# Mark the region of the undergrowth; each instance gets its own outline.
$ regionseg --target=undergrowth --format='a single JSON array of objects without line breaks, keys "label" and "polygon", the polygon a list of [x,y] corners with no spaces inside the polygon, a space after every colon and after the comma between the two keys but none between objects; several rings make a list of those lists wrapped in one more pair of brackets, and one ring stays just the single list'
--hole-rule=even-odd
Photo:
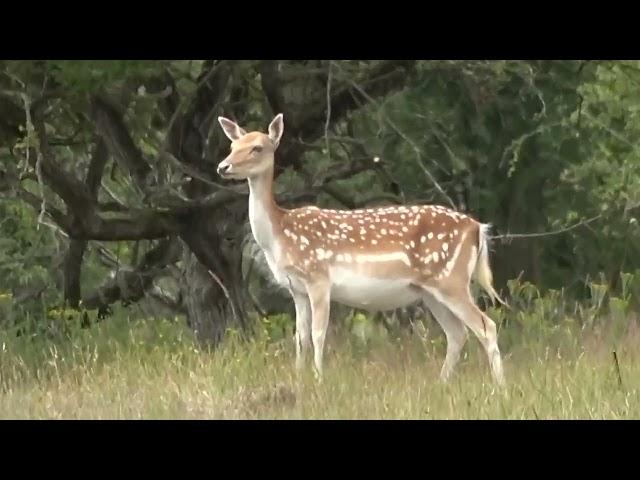
[{"label": "undergrowth", "polygon": [[[4,320],[0,334],[0,418],[428,418],[503,419],[640,418],[637,306],[634,302],[639,276],[625,273],[616,292],[603,283],[589,282],[590,300],[575,303],[562,291],[539,292],[533,285],[516,281],[509,282],[509,309],[489,307],[487,311],[499,326],[499,342],[504,361],[507,386],[503,392],[492,385],[487,359],[475,337],[470,336],[455,375],[447,385],[437,379],[447,345],[438,325],[429,316],[414,322],[410,328],[386,328],[369,316],[357,312],[346,318],[334,318],[327,341],[325,381],[315,383],[310,362],[299,378],[294,369],[293,320],[284,314],[260,320],[261,330],[249,341],[243,341],[232,330],[214,352],[198,344],[180,318],[130,318],[130,310],[119,309],[112,317],[86,327],[84,314],[50,309],[41,317],[10,323]],[[0,298],[0,312],[8,319],[12,307],[6,297]]]}]

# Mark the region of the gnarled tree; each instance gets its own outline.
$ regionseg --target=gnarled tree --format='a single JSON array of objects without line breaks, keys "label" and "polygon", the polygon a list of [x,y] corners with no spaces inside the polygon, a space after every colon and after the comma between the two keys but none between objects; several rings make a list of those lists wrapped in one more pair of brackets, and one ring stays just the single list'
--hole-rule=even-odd
[{"label": "gnarled tree", "polygon": [[[85,307],[104,310],[115,301],[137,301],[153,288],[155,279],[165,275],[180,275],[182,305],[192,326],[201,339],[216,343],[232,322],[243,331],[248,330],[246,285],[242,273],[242,245],[246,238],[246,188],[242,185],[226,185],[213,173],[227,146],[213,122],[222,113],[254,128],[263,128],[264,121],[275,112],[284,112],[288,128],[278,155],[278,174],[291,170],[302,186],[281,196],[283,205],[314,199],[320,192],[332,192],[332,182],[368,168],[345,157],[344,165],[321,178],[313,178],[305,166],[305,157],[332,127],[347,122],[350,113],[369,103],[369,97],[381,98],[408,85],[414,61],[346,62],[343,68],[350,71],[348,79],[328,81],[331,62],[239,61],[206,61],[198,62],[4,62],[0,96],[6,111],[2,131],[8,149],[2,163],[3,182],[9,195],[25,201],[40,212],[40,219],[60,229],[69,238],[63,268],[64,300],[75,308],[83,298]],[[122,242],[130,253],[127,266],[122,258],[114,262],[114,271],[95,292],[82,292],[81,273],[86,249],[92,245],[112,257],[117,256],[100,242]],[[334,197],[349,207],[356,203],[349,195],[336,191]],[[146,240],[149,250],[138,260],[139,244]]]}]

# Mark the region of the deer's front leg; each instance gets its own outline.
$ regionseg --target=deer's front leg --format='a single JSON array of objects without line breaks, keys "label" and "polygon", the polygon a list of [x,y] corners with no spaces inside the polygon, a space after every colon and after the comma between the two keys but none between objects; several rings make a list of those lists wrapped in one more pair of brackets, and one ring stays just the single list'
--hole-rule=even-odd
[{"label": "deer's front leg", "polygon": [[311,342],[311,313],[309,299],[306,295],[291,291],[295,306],[296,320],[295,347],[296,345],[296,368],[299,372],[305,364],[306,354],[309,349]]},{"label": "deer's front leg", "polygon": [[315,369],[318,379],[322,379],[323,355],[324,345],[328,326],[330,309],[330,286],[328,281],[323,280],[307,284],[307,289],[310,303],[312,320],[312,338],[314,349],[314,357]]}]

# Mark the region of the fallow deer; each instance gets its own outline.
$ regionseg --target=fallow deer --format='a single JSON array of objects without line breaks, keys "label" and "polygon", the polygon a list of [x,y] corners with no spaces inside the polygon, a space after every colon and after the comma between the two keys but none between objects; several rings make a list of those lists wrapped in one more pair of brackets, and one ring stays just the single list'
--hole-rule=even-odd
[{"label": "fallow deer", "polygon": [[313,342],[315,373],[322,378],[324,344],[329,320],[330,300],[370,311],[386,311],[424,301],[446,334],[447,352],[439,377],[445,382],[453,371],[467,338],[467,327],[478,337],[488,356],[494,381],[501,385],[504,381],[495,323],[475,304],[470,291],[470,280],[475,279],[494,300],[504,303],[494,290],[488,256],[487,231],[489,227],[462,213],[437,205],[396,206],[350,210],[320,209],[316,205],[286,210],[275,202],[273,192],[274,158],[284,130],[283,115],[279,114],[270,123],[267,134],[257,131],[248,132],[224,116],[217,119],[231,142],[231,152],[216,168],[222,179],[247,179],[249,187],[249,217],[252,233],[278,283],[289,291],[295,304],[296,320],[296,367],[299,371],[304,364],[307,352]]}]

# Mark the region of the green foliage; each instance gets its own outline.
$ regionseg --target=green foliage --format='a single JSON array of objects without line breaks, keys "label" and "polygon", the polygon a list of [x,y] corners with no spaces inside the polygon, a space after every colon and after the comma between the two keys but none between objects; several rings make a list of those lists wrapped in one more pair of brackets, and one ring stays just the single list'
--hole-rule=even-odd
[{"label": "green foliage", "polygon": [[[580,62],[540,61],[536,62],[426,62],[420,64],[415,81],[408,89],[358,112],[355,116],[355,136],[365,144],[372,157],[378,154],[382,166],[400,186],[408,202],[425,201],[448,204],[450,200],[496,226],[499,231],[523,233],[558,230],[599,214],[603,217],[589,228],[579,228],[559,235],[529,241],[517,240],[518,245],[501,248],[494,261],[498,282],[502,284],[524,271],[526,277],[543,288],[569,288],[577,295],[581,277],[603,273],[610,282],[623,270],[638,268],[638,242],[627,241],[640,233],[636,216],[640,195],[640,163],[635,145],[640,135],[638,119],[640,72],[637,62]],[[343,183],[344,187],[363,194],[385,188],[382,178],[364,174]]]},{"label": "green foliage", "polygon": [[[637,351],[637,318],[617,316],[618,302],[626,297],[627,287],[610,296],[608,306],[597,297],[589,308],[600,309],[593,327],[581,323],[583,315],[570,309],[571,302],[560,293],[542,294],[530,284],[511,282],[517,308],[511,313],[501,309],[490,312],[495,319],[499,314],[513,321],[501,323],[500,340],[508,381],[506,393],[496,392],[490,381],[486,357],[475,338],[470,337],[453,379],[444,386],[436,380],[445,355],[441,335],[428,334],[425,342],[411,342],[407,337],[396,342],[362,343],[362,330],[356,327],[353,342],[343,336],[329,336],[324,381],[319,386],[308,371],[298,378],[294,369],[294,345],[289,339],[265,341],[266,330],[250,341],[243,342],[233,337],[214,353],[203,351],[183,324],[168,318],[133,318],[120,308],[109,321],[82,326],[75,315],[67,319],[67,328],[54,330],[48,335],[23,334],[17,338],[12,330],[0,329],[0,417],[5,418],[463,418],[475,419],[540,418],[636,418],[639,413],[640,374]],[[360,313],[352,317],[353,325],[365,325],[370,319]],[[611,356],[614,350],[619,360],[620,377]],[[636,274],[626,274],[629,286],[638,280]],[[48,315],[62,320],[57,311],[52,308]]]},{"label": "green foliage", "polygon": [[295,324],[295,319],[287,314],[277,314],[262,318],[262,325],[267,338],[271,341],[275,342],[284,341],[288,341],[292,338]]},{"label": "green foliage", "polygon": [[[49,61],[0,62],[0,196],[0,411],[24,414],[75,416],[92,401],[101,406],[106,394],[110,407],[90,409],[104,416],[186,416],[251,417],[261,414],[289,417],[545,417],[572,416],[617,418],[637,414],[638,365],[633,350],[640,294],[640,252],[638,214],[640,203],[640,159],[637,146],[640,135],[640,61],[420,61],[407,87],[384,98],[374,98],[330,126],[300,159],[315,188],[322,176],[353,163],[373,168],[332,183],[335,192],[325,191],[316,199],[320,205],[340,206],[339,193],[359,202],[384,203],[392,195],[402,202],[453,203],[496,227],[499,234],[553,231],[600,214],[599,221],[557,235],[493,243],[492,262],[498,287],[507,292],[511,308],[493,307],[486,310],[499,326],[499,343],[515,382],[509,400],[495,401],[478,379],[486,372],[484,353],[471,336],[461,364],[464,387],[433,387],[446,348],[443,333],[430,318],[416,318],[410,335],[391,338],[378,319],[359,311],[336,312],[328,342],[329,387],[301,397],[296,411],[271,391],[267,400],[244,397],[247,390],[267,389],[275,377],[286,378],[292,367],[294,316],[283,312],[256,319],[259,335],[247,343],[232,329],[223,348],[207,357],[181,323],[116,306],[115,316],[98,324],[96,312],[61,308],[61,271],[69,239],[37,221],[39,206],[18,201],[13,176],[25,190],[65,212],[64,204],[49,187],[37,185],[36,171],[23,155],[28,146],[37,155],[39,140],[23,108],[43,91],[46,77],[56,85],[46,104],[46,131],[59,168],[83,182],[96,135],[88,110],[88,95],[100,92],[114,99],[133,140],[151,166],[162,197],[180,190],[185,173],[158,156],[167,147],[166,93],[146,88],[168,71],[173,75],[181,111],[193,108],[204,61]],[[248,129],[263,129],[273,113],[265,100],[258,61],[237,61],[230,67],[231,85],[216,108],[236,117]],[[281,92],[288,111],[285,125],[310,113],[299,108],[309,97],[325,98],[327,62],[293,61],[280,64],[283,78],[299,77]],[[103,204],[120,202],[133,209],[148,209],[155,199],[141,192],[110,156],[97,200]],[[82,267],[83,293],[99,287],[110,269],[103,265],[92,241]],[[374,62],[344,61],[335,66],[332,93],[336,96]],[[106,243],[122,264],[134,264],[149,245],[143,241]],[[299,172],[290,169],[277,180],[278,193],[299,192],[310,186]],[[210,132],[180,136],[181,143],[211,140],[207,169],[215,163],[216,141],[222,134],[214,124]],[[621,352],[626,392],[619,387],[610,364],[610,350]],[[264,292],[267,282],[246,282]],[[38,398],[57,398],[55,408]],[[103,218],[117,217],[119,212],[103,211]],[[366,93],[374,81],[359,86]],[[79,399],[66,409],[68,397]],[[281,310],[274,301],[269,312]]]},{"label": "green foliage", "polygon": [[576,301],[561,291],[549,290],[543,293],[531,283],[513,280],[508,283],[510,295],[510,308],[489,309],[489,314],[500,326],[502,347],[508,351],[524,341],[538,339],[550,348],[571,349],[579,348],[579,337],[583,335],[607,335],[611,341],[620,341],[630,330],[637,316],[637,305],[632,300],[633,292],[637,290],[640,279],[640,272],[622,273],[619,289],[613,290],[606,284],[595,281],[587,281],[586,286],[589,292],[589,299],[585,301]]},{"label": "green foliage", "polygon": [[49,227],[37,223],[36,215],[30,207],[16,201],[7,202],[0,202],[0,292],[6,292],[22,287],[33,286],[42,287],[47,290],[49,300],[55,299],[55,291],[50,288],[54,282],[51,260],[56,254],[56,243],[54,235]]},{"label": "green foliage", "polygon": [[[373,198],[384,204],[393,188],[399,201],[449,204],[449,200],[495,226],[498,233],[549,232],[600,214],[599,221],[553,236],[494,243],[492,262],[497,285],[532,310],[529,318],[511,319],[529,331],[552,316],[553,295],[590,301],[578,321],[596,321],[605,296],[613,315],[623,316],[636,307],[635,278],[621,277],[621,273],[640,270],[638,210],[640,203],[640,160],[636,146],[640,137],[640,61],[420,61],[407,88],[383,98],[373,98],[329,128],[301,158],[313,181],[353,161],[376,167],[332,184],[335,189],[361,202]],[[170,71],[181,99],[179,109],[190,109],[205,61],[84,61],[50,60],[44,61],[0,62],[2,94],[13,102],[14,110],[0,102],[4,118],[17,117],[20,129],[16,138],[0,150],[0,169],[33,177],[34,169],[11,154],[13,148],[38,145],[34,132],[26,123],[21,92],[36,98],[46,74],[59,86],[48,107],[46,128],[61,168],[82,181],[96,133],[87,118],[87,93],[105,93],[120,101],[126,126],[165,190],[155,196],[159,197],[184,180],[184,172],[157,158],[166,146],[167,120],[160,117],[165,96],[141,86]],[[36,221],[37,210],[20,202],[3,200],[0,206],[0,292],[36,284],[46,285],[44,297],[31,305],[30,316],[42,309],[41,302],[59,305],[61,261],[67,242]],[[258,61],[237,61],[231,67],[231,86],[218,107],[237,116],[246,129],[263,128],[272,114],[264,96]],[[282,62],[279,72],[285,78],[302,78],[282,93],[292,119],[308,114],[297,109],[308,96],[325,97],[324,62]],[[113,202],[112,195],[131,208],[148,208],[150,202],[110,158],[98,201]],[[333,94],[337,94],[373,62],[347,61],[334,65]],[[91,246],[83,263],[83,290],[94,288],[104,280],[105,269]],[[292,168],[278,179],[278,192],[302,191],[308,186]],[[276,316],[263,325],[274,339],[287,337],[294,321]],[[108,245],[125,261],[134,257],[135,247],[130,241]],[[339,200],[326,191],[317,198],[320,205],[341,206]],[[363,339],[370,334],[370,325],[354,320],[352,326]],[[64,209],[63,205],[47,187],[43,190],[48,203]],[[221,134],[214,124],[210,132],[199,132],[214,142]],[[30,192],[41,195],[33,178],[24,182]],[[610,298],[610,289],[619,289],[621,281],[627,292]],[[508,283],[523,273],[524,282]],[[597,284],[583,282],[587,278],[600,278]],[[113,212],[101,213],[106,218],[119,215]]]},{"label": "green foliage", "polygon": [[130,78],[142,77],[158,71],[163,62],[149,61],[115,60],[49,60],[45,63],[56,80],[78,93],[90,92],[125,81]]}]

